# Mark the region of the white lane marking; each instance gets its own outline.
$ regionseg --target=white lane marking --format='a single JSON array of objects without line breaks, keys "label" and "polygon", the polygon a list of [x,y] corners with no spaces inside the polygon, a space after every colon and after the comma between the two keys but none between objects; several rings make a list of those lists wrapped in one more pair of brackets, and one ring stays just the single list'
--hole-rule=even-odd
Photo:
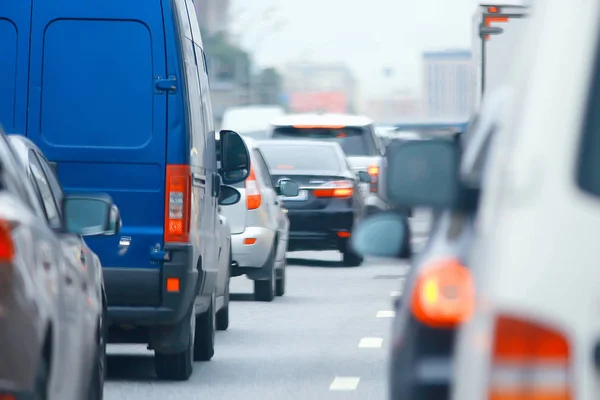
[{"label": "white lane marking", "polygon": [[390,295],[393,297],[400,297],[402,294],[402,292],[400,291],[391,291]]},{"label": "white lane marking", "polygon": [[383,338],[373,337],[367,337],[361,339],[358,346],[360,348],[381,348],[383,344]]},{"label": "white lane marking", "polygon": [[391,318],[395,317],[395,311],[391,310],[387,310],[383,311],[378,311],[376,315],[376,318]]},{"label": "white lane marking", "polygon": [[342,377],[336,376],[332,382],[329,388],[330,391],[351,391],[356,389],[360,381],[360,377]]}]

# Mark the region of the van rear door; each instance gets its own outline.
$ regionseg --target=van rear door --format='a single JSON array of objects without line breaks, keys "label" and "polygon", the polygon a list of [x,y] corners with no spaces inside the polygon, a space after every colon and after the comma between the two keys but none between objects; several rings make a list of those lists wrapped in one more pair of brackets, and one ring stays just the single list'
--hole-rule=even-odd
[{"label": "van rear door", "polygon": [[[161,0],[105,0],[98,2],[71,0],[35,1],[32,20],[28,137],[40,147],[50,161],[58,162],[58,174],[65,189],[70,192],[106,192],[112,196],[121,213],[123,224],[120,235],[109,237],[93,237],[86,240],[105,265],[110,267],[159,268],[160,264],[151,262],[150,254],[153,249],[161,249],[163,245],[167,116],[167,93],[158,89],[166,75],[165,41]],[[129,241],[130,245],[119,250],[119,243],[125,244]]]},{"label": "van rear door", "polygon": [[19,110],[26,110],[27,104],[27,98],[29,39],[31,0],[19,0],[21,1],[3,2],[0,12],[0,125],[9,133],[19,133],[24,134],[26,129],[26,118],[24,113],[19,113]]}]

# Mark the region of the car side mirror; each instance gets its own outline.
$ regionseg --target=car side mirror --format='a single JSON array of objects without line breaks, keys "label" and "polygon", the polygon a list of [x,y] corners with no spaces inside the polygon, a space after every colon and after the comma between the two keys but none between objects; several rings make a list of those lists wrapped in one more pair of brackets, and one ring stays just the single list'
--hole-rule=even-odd
[{"label": "car side mirror", "polygon": [[241,193],[236,189],[230,186],[226,185],[222,185],[221,188],[218,199],[218,204],[222,206],[227,206],[237,204],[241,199]]},{"label": "car side mirror", "polygon": [[358,174],[359,181],[362,183],[370,183],[372,182],[372,178],[371,177],[367,172],[363,171],[359,171]]},{"label": "car side mirror", "polygon": [[107,195],[98,195],[94,196],[82,195],[69,195],[64,198],[62,202],[62,218],[63,226],[68,233],[84,236],[90,236],[110,234],[116,228],[110,218],[114,216],[112,199]]},{"label": "car side mirror", "polygon": [[287,179],[279,179],[277,186],[277,194],[281,196],[288,197],[295,197],[299,195],[300,190],[300,186],[298,182]]},{"label": "car side mirror", "polygon": [[220,173],[224,184],[229,185],[243,181],[249,176],[250,170],[250,157],[249,152],[241,136],[236,132],[229,130],[223,130],[219,132],[220,137],[219,144],[220,150],[219,150],[221,166]]},{"label": "car side mirror", "polygon": [[387,211],[366,218],[358,224],[353,233],[351,240],[352,247],[360,254],[364,256],[370,256],[390,258],[399,258],[402,253],[406,235],[407,235],[407,228],[403,217],[399,214]]},{"label": "car side mirror", "polygon": [[439,138],[422,141],[409,141],[402,143],[394,142],[388,147],[384,161],[385,168],[382,168],[380,180],[384,182],[382,195],[393,207],[410,207],[453,208],[457,203],[460,191],[460,185],[458,177],[458,170],[460,159],[458,143],[451,140]]},{"label": "car side mirror", "polygon": [[113,204],[111,207],[110,214],[110,222],[109,231],[103,234],[106,235],[115,235],[119,233],[122,226],[122,220],[120,214],[120,212],[117,206]]}]

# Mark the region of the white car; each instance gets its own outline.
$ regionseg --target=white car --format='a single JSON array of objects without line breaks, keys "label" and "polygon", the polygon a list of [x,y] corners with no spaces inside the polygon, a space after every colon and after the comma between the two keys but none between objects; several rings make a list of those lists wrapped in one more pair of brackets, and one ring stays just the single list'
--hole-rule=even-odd
[{"label": "white car", "polygon": [[504,85],[512,95],[491,129],[496,130],[486,175],[486,188],[481,199],[476,242],[468,261],[474,280],[477,295],[473,315],[458,332],[452,398],[456,400],[513,399],[591,400],[600,397],[600,269],[598,235],[600,228],[600,41],[599,29],[600,1],[547,0],[536,4],[516,57],[513,73]]},{"label": "white car", "polygon": [[254,292],[256,300],[269,302],[273,300],[275,296],[283,296],[285,291],[286,268],[285,257],[287,250],[289,222],[284,209],[281,208],[279,196],[284,194],[290,197],[297,196],[299,190],[298,183],[287,180],[273,182],[267,165],[260,151],[252,139],[244,138],[249,151],[251,159],[251,170],[250,175],[245,181],[233,186],[241,193],[242,199],[237,203],[230,206],[223,206],[221,213],[227,218],[231,228],[232,256],[232,276],[238,276],[245,275],[254,281]]},{"label": "white car", "polygon": [[222,251],[226,252],[219,258],[220,262],[217,280],[216,303],[216,329],[222,331],[227,330],[229,323],[229,304],[230,298],[229,287],[230,281],[232,260],[231,255],[231,230],[226,217],[222,215],[222,206],[219,206],[219,217],[218,238]]}]

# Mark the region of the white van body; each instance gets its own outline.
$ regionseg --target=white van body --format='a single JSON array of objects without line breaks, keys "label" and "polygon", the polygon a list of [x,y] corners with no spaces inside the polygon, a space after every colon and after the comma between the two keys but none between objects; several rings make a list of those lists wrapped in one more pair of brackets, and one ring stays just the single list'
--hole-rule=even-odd
[{"label": "white van body", "polygon": [[594,400],[600,398],[599,350],[600,336],[600,188],[590,189],[592,185],[600,186],[600,168],[589,168],[600,160],[600,122],[595,116],[600,115],[600,84],[592,79],[600,74],[598,63],[600,2],[593,0],[546,0],[534,8],[517,52],[517,57],[506,83],[511,95],[492,128],[495,132],[476,229],[477,237],[468,260],[474,278],[477,297],[474,316],[460,328],[456,344],[452,399],[456,400],[515,399]]}]

